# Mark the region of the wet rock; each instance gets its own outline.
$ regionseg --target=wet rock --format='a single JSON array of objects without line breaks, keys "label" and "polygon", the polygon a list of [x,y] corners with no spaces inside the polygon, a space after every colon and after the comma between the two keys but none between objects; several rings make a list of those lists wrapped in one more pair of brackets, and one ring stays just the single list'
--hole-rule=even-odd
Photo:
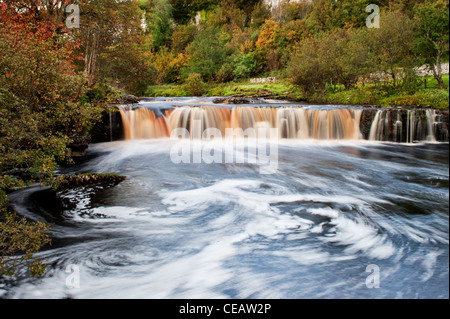
[{"label": "wet rock", "polygon": [[133,95],[124,95],[122,96],[114,99],[111,103],[115,105],[119,105],[134,104],[140,103],[142,100],[142,99]]},{"label": "wet rock", "polygon": [[119,184],[127,178],[127,177],[113,174],[98,174],[90,173],[92,174],[72,175],[64,175],[58,176],[53,184],[53,191],[60,192],[72,189],[83,188],[90,187],[88,188],[105,187],[111,187],[115,186]]},{"label": "wet rock", "polygon": [[253,99],[240,96],[232,96],[234,97],[218,98],[214,100],[213,99],[213,103],[218,104],[250,104],[255,103],[255,100]]},{"label": "wet rock", "polygon": [[89,144],[89,136],[76,136],[73,140],[73,141],[68,147],[71,151],[71,157],[75,158],[78,157],[84,157],[88,148]]}]

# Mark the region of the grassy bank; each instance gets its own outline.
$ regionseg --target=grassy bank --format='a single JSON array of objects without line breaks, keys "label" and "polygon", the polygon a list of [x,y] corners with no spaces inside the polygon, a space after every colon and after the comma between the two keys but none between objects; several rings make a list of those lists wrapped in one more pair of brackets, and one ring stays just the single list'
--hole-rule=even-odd
[{"label": "grassy bank", "polygon": [[[281,80],[276,83],[266,84],[255,84],[248,81],[234,82],[218,84],[206,84],[204,96],[230,96],[241,95],[249,97],[263,96],[268,98],[283,99],[321,104],[358,105],[378,105],[383,107],[398,106],[420,106],[432,107],[438,109],[448,109],[449,99],[449,89],[442,90],[437,88],[437,81],[432,77],[427,77],[426,89],[424,80],[413,92],[408,92],[404,90],[394,89],[386,86],[364,85],[359,85],[355,88],[349,89],[345,89],[342,87],[329,87],[326,93],[317,93],[306,97],[301,90],[288,82]],[[190,92],[184,88],[182,84],[165,84],[163,85],[149,86],[145,95],[149,97],[176,97],[191,96]],[[445,86],[449,88],[449,75],[443,76]]]},{"label": "grassy bank", "polygon": [[[233,96],[237,95],[252,96],[269,96],[275,98],[286,98],[296,100],[303,99],[301,90],[284,81],[280,81],[276,83],[266,84],[258,84],[250,83],[250,81],[243,81],[241,82],[234,82],[214,84],[210,83],[205,85],[205,91],[203,96]],[[165,84],[161,85],[149,86],[145,94],[147,97],[180,97],[191,96],[191,94],[182,84]]]}]

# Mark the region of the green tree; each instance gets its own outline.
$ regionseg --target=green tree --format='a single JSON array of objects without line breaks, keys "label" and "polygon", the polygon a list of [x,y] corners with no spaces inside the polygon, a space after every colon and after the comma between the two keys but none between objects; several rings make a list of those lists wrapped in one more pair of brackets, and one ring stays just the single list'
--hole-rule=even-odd
[{"label": "green tree", "polygon": [[1,210],[0,233],[0,277],[5,276],[15,276],[19,266],[24,266],[28,269],[31,275],[36,277],[44,274],[47,267],[40,259],[35,258],[35,254],[39,252],[43,247],[51,242],[48,235],[49,230],[49,226],[43,222],[32,222],[28,221],[24,218],[19,219],[16,214],[8,213]]},{"label": "green tree", "polygon": [[146,20],[148,25],[148,29],[152,37],[153,45],[156,51],[169,40],[172,35],[174,25],[173,14],[173,8],[169,1],[170,0],[152,0],[146,7],[147,11]]},{"label": "green tree", "polygon": [[335,31],[318,35],[301,41],[287,65],[288,76],[293,80],[293,83],[298,85],[303,88],[305,92],[310,93],[324,91],[328,84],[341,84],[348,88],[356,84],[360,76],[369,71],[366,67],[369,62],[369,54],[367,46],[361,46],[362,43],[361,38],[368,34],[352,30],[336,29]]},{"label": "green tree", "polygon": [[183,73],[185,78],[191,73],[199,73],[205,81],[212,81],[218,71],[226,60],[228,54],[226,49],[221,30],[214,27],[207,27],[199,30],[194,40],[187,49],[187,51],[191,58],[191,60],[187,68],[183,69]]},{"label": "green tree", "polygon": [[379,71],[383,71],[391,76],[394,87],[400,84],[399,79],[399,68],[404,68],[413,67],[416,62],[412,53],[412,46],[414,39],[414,25],[412,20],[405,14],[398,12],[382,12],[380,19],[380,28],[371,30],[370,42],[367,44],[371,46],[371,50],[376,53],[374,62],[378,68]]},{"label": "green tree", "polygon": [[448,58],[449,54],[449,1],[437,0],[439,1],[428,1],[421,5],[415,7],[415,20],[417,24],[415,30],[416,37],[415,48],[415,52],[421,57],[423,62],[429,65],[429,67],[433,72],[434,77],[437,81],[440,88],[444,88],[444,84],[442,78],[442,58]]},{"label": "green tree", "polygon": [[171,39],[171,49],[177,53],[181,53],[185,52],[185,51],[188,46],[194,39],[197,32],[197,25],[177,25],[174,29]]},{"label": "green tree", "polygon": [[341,0],[337,1],[331,0],[313,0],[306,19],[309,31],[314,34],[325,31],[330,31],[337,28],[364,27],[368,15],[365,10],[369,4],[375,4],[383,8],[387,8],[387,6],[390,1],[384,0]]}]

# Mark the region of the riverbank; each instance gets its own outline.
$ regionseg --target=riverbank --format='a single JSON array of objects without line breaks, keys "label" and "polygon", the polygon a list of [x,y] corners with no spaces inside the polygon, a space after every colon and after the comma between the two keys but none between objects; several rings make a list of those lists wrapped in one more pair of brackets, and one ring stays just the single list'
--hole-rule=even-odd
[{"label": "riverbank", "polygon": [[[210,83],[206,84],[206,88],[203,96],[236,96],[252,98],[256,98],[261,97],[271,99],[280,99],[306,102],[316,104],[363,105],[376,105],[382,107],[407,106],[422,107],[429,107],[437,109],[448,109],[449,99],[449,75],[443,75],[444,83],[447,89],[442,90],[437,88],[437,81],[430,77],[425,77],[421,79],[426,79],[426,86],[424,80],[415,90],[410,91],[388,88],[384,86],[366,85],[359,85],[355,88],[347,89],[338,86],[332,87],[328,87],[326,93],[317,93],[307,96],[297,87],[284,80],[279,80],[274,83],[253,83],[249,80],[239,82],[221,83],[220,84]],[[151,97],[183,97],[190,96],[190,93],[184,88],[182,84],[166,84],[162,85],[149,86],[146,92],[146,96]]]}]

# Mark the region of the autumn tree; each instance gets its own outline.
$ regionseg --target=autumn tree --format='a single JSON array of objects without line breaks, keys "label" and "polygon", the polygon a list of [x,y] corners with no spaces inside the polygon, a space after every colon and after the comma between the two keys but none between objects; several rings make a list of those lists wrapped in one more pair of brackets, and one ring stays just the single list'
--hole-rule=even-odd
[{"label": "autumn tree", "polygon": [[89,84],[94,84],[96,74],[100,66],[99,56],[104,52],[107,47],[116,45],[126,37],[131,37],[142,30],[141,25],[142,12],[137,1],[96,0],[98,1],[79,0],[81,13],[80,20],[80,28],[75,30],[75,37],[81,40],[80,53],[84,55],[83,67],[88,76]]}]

